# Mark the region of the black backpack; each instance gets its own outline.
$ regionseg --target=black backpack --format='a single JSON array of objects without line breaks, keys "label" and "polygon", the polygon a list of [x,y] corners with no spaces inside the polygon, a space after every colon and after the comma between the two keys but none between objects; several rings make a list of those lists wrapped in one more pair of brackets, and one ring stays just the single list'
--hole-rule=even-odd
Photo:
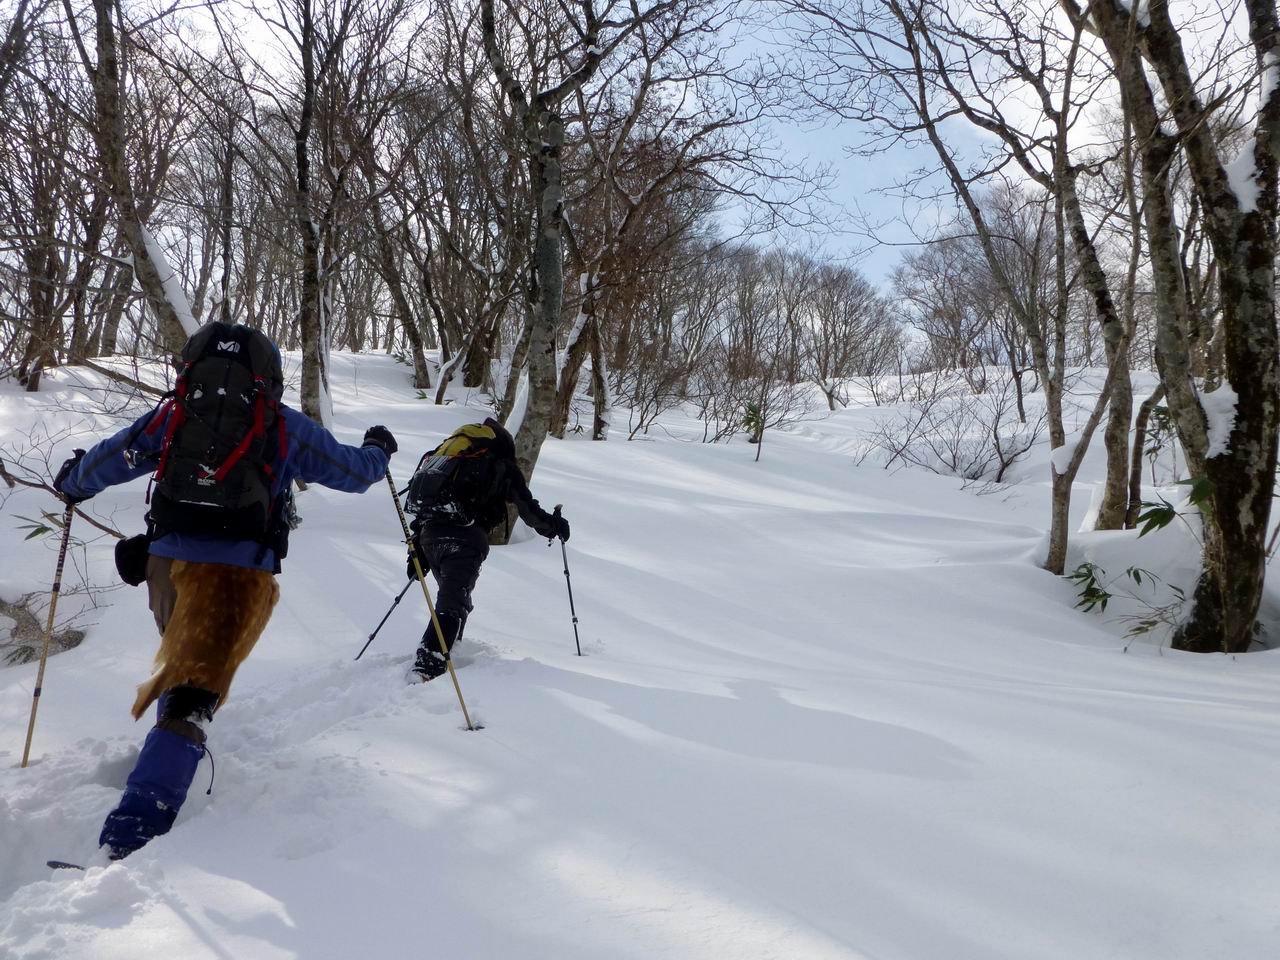
[{"label": "black backpack", "polygon": [[285,423],[279,405],[284,386],[280,356],[266,335],[245,326],[215,322],[205,325],[186,342],[173,394],[153,418],[147,431],[154,432],[167,422],[148,519],[155,537],[169,533],[200,534],[267,543],[273,538],[278,520],[271,491],[277,462],[287,454]]},{"label": "black backpack", "polygon": [[433,515],[465,524],[474,523],[490,526],[501,518],[505,457],[511,439],[506,431],[487,423],[463,425],[436,448],[422,457],[408,486],[406,509],[421,521]]}]

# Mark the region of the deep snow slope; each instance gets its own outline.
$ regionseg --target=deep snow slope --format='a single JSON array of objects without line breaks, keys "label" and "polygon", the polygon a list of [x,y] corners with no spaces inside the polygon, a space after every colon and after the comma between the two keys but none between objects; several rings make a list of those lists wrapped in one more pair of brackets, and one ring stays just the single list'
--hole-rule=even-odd
[{"label": "deep snow slope", "polygon": [[[127,714],[157,642],[141,589],[106,594],[83,646],[50,661],[31,768],[18,770],[35,666],[0,670],[0,957],[9,958],[509,958],[865,958],[869,960],[1271,959],[1280,947],[1280,906],[1275,895],[1279,659],[1269,652],[1240,659],[1182,656],[1141,644],[1122,655],[1115,630],[1072,609],[1073,591],[1034,566],[1045,519],[1037,497],[977,496],[952,479],[854,466],[839,450],[840,415],[791,435],[771,434],[759,464],[745,443],[714,447],[674,440],[546,443],[533,488],[545,505],[563,502],[574,532],[568,549],[586,656],[575,657],[559,551],[532,537],[492,553],[482,574],[458,676],[480,732],[466,732],[448,681],[410,689],[400,681],[425,619],[422,597],[409,594],[362,661],[351,660],[404,581],[398,525],[385,485],[362,496],[306,491],[275,617],[210,731],[218,778],[206,797],[207,761],[174,831],[120,865],[52,876],[43,860],[90,858],[101,819],[114,802],[145,729]],[[402,444],[392,468],[402,483],[421,449],[481,410],[412,400],[404,368],[384,357],[335,356],[337,431],[357,443],[366,424],[385,421]],[[9,502],[0,535],[4,595],[38,587],[53,570],[52,546],[22,539],[14,515],[38,510],[41,498],[23,493]],[[6,435],[61,416],[4,387],[0,425]],[[127,529],[138,528],[144,482],[101,495],[92,506]],[[110,582],[109,542],[87,548],[90,578]]]}]

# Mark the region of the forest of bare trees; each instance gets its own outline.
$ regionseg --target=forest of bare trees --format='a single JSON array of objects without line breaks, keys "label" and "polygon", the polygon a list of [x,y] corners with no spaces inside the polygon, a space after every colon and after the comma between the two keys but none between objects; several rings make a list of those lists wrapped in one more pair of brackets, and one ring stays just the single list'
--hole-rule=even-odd
[{"label": "forest of bare trees", "polygon": [[[1172,639],[1183,650],[1249,650],[1261,599],[1275,470],[1277,427],[1275,292],[1277,148],[1280,144],[1280,36],[1273,2],[1175,11],[1166,1],[1133,5],[1117,0],[1009,5],[981,0],[958,7],[933,0],[792,0],[786,4],[805,54],[792,65],[801,99],[817,114],[845,118],[869,129],[869,150],[912,141],[934,158],[900,185],[915,198],[942,192],[959,208],[955,237],[931,236],[928,252],[908,258],[898,278],[912,293],[946,303],[930,320],[929,342],[942,344],[958,367],[974,363],[967,354],[998,353],[972,332],[974,315],[989,314],[987,341],[1000,340],[1014,378],[1026,360],[1045,397],[1055,498],[1046,568],[1064,573],[1071,487],[1094,430],[1104,427],[1108,474],[1098,524],[1109,529],[1133,524],[1130,430],[1134,404],[1131,369],[1152,364],[1187,461],[1203,531],[1203,570],[1191,605]],[[1108,374],[1091,413],[1069,436],[1065,410],[1068,370],[1077,363],[1104,363]]]},{"label": "forest of bare trees", "polygon": [[[112,357],[168,358],[197,325],[213,318],[257,326],[300,357],[303,411],[329,422],[329,350],[383,351],[403,357],[412,387],[441,404],[451,383],[478,389],[514,425],[521,468],[531,474],[546,436],[635,439],[675,407],[694,413],[708,442],[742,435],[762,449],[770,429],[857,403],[902,405],[901,424],[876,438],[889,463],[941,462],[960,477],[997,481],[1042,433],[1055,450],[1047,570],[1065,573],[1071,491],[1093,433],[1104,436],[1107,474],[1097,526],[1132,529],[1141,508],[1142,437],[1150,416],[1167,415],[1200,496],[1204,571],[1174,642],[1185,650],[1248,650],[1262,597],[1279,424],[1274,281],[1280,117],[1280,41],[1274,4],[1260,0],[1194,18],[1161,2],[942,3],[937,0],[275,0],[167,6],[118,0],[17,0],[0,15],[0,375],[34,392],[50,368]],[[835,177],[911,146],[914,160],[890,179],[905,208],[931,211],[880,286],[821,243],[848,215],[825,202],[826,178],[773,140],[781,117],[854,127],[862,147]],[[1102,372],[1083,409],[1071,388],[1082,367]],[[984,426],[984,448],[961,447],[961,414]],[[1156,393],[1135,396],[1135,370],[1158,374]],[[1210,414],[1227,398],[1234,416],[1225,427]]]}]

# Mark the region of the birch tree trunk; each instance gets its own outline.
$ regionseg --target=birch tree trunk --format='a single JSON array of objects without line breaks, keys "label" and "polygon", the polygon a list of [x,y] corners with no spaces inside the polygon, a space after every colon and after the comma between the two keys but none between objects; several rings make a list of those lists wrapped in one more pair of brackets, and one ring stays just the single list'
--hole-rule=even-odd
[{"label": "birch tree trunk", "polygon": [[503,398],[498,413],[499,419],[505,422],[510,418],[515,407],[519,387],[526,365],[532,328],[532,304],[526,304],[525,322],[522,326],[521,333],[514,347],[508,370]]},{"label": "birch tree trunk", "polygon": [[[386,226],[380,205],[375,201],[370,205],[374,231],[377,235],[379,272],[387,286],[394,309],[394,317],[409,343],[414,372],[412,385],[415,389],[426,390],[431,388],[429,367],[426,360],[422,335],[418,328],[415,316],[404,289],[404,279],[397,257],[394,241]],[[390,344],[391,333],[389,324],[388,339]]]},{"label": "birch tree trunk", "polygon": [[566,342],[564,360],[561,367],[550,428],[552,435],[558,438],[564,437],[572,411],[573,399],[577,391],[580,373],[591,345],[591,332],[595,322],[596,280],[594,273],[585,272],[582,281],[581,302],[578,315]]},{"label": "birch tree trunk", "polygon": [[515,437],[516,458],[527,480],[531,477],[551,424],[557,389],[556,336],[563,301],[564,223],[561,154],[565,137],[564,121],[558,112],[562,103],[592,77],[605,51],[599,45],[599,25],[592,0],[581,3],[585,22],[580,26],[583,51],[580,61],[567,71],[563,80],[549,89],[527,91],[508,66],[498,45],[494,0],[483,0],[481,10],[483,45],[487,59],[523,133],[537,215],[532,260],[534,290],[527,361],[528,393]]},{"label": "birch tree trunk", "polygon": [[611,409],[611,399],[606,357],[599,319],[592,323],[591,340],[593,413],[592,440],[603,441],[607,439]]},{"label": "birch tree trunk", "polygon": [[[1116,70],[1125,111],[1138,135],[1148,238],[1156,296],[1157,335],[1156,356],[1169,401],[1169,406],[1192,476],[1209,481],[1209,499],[1202,505],[1203,565],[1188,614],[1173,636],[1174,647],[1197,652],[1245,652],[1254,639],[1266,567],[1265,545],[1276,471],[1277,433],[1280,428],[1280,370],[1275,308],[1277,175],[1280,152],[1280,84],[1275,83],[1280,55],[1280,25],[1272,0],[1246,0],[1249,35],[1262,81],[1252,136],[1230,173],[1182,47],[1165,2],[1152,3],[1138,16],[1119,4],[1096,4],[1087,10]],[[1170,162],[1178,148],[1184,151],[1218,270],[1225,389],[1234,391],[1216,400],[1216,417],[1211,422],[1196,386],[1189,331],[1193,326],[1181,265],[1176,215],[1168,183]],[[1173,115],[1177,137],[1162,129],[1161,100]],[[1153,90],[1142,62],[1149,63],[1160,85],[1160,98]],[[1073,17],[1087,15],[1070,0],[1062,0]]]},{"label": "birch tree trunk", "polygon": [[1135,425],[1131,456],[1128,503],[1125,521],[1126,530],[1135,528],[1141,511],[1142,498],[1142,469],[1150,418],[1155,407],[1165,396],[1164,386],[1159,386],[1140,406]]},{"label": "birch tree trunk", "polygon": [[546,116],[547,147],[531,161],[531,171],[539,212],[534,253],[536,284],[527,360],[528,382],[528,399],[515,440],[517,461],[526,477],[531,477],[543,443],[551,427],[557,387],[556,343],[555,334],[559,323],[563,297],[563,195],[559,154],[563,141],[563,125],[558,117]]},{"label": "birch tree trunk", "polygon": [[150,238],[142,221],[132,184],[126,147],[126,127],[122,104],[123,72],[112,15],[119,16],[118,0],[93,0],[97,51],[95,64],[81,45],[80,52],[93,87],[96,114],[93,130],[101,164],[119,220],[120,231],[124,235],[132,257],[134,275],[158,321],[159,339],[165,350],[174,358],[179,354],[188,336],[195,332],[197,326],[184,304],[174,302],[177,280],[159,248]]},{"label": "birch tree trunk", "polygon": [[315,28],[310,0],[302,0],[299,6],[299,49],[302,71],[301,109],[295,135],[295,166],[294,213],[302,244],[302,291],[299,313],[302,359],[301,408],[307,416],[328,428],[333,421],[328,379],[328,319],[325,312],[322,248],[319,226],[314,219],[311,170],[309,148],[316,101]]}]

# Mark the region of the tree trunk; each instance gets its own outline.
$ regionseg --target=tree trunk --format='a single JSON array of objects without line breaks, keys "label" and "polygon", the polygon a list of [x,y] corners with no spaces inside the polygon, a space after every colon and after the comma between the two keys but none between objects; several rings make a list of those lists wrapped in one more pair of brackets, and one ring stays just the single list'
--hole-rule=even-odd
[{"label": "tree trunk", "polygon": [[1203,509],[1204,567],[1194,595],[1194,609],[1173,638],[1175,648],[1197,652],[1245,653],[1253,643],[1266,571],[1266,541],[1275,481],[1278,431],[1280,424],[1280,372],[1274,303],[1274,243],[1259,211],[1242,217],[1239,261],[1222,267],[1225,385],[1236,392],[1234,424],[1225,449],[1218,450],[1222,438],[1216,438],[1204,461],[1204,472],[1213,485],[1209,503]]},{"label": "tree trunk", "polygon": [[534,295],[528,359],[528,396],[515,437],[516,458],[527,481],[531,477],[550,425],[556,394],[556,332],[560,319],[563,298],[564,236],[561,155],[565,137],[564,123],[558,111],[564,99],[590,81],[604,53],[599,41],[600,23],[592,3],[583,4],[585,25],[579,35],[583,49],[581,60],[573,72],[552,89],[532,94],[526,92],[507,65],[498,42],[493,0],[483,0],[480,6],[483,47],[495,77],[520,124],[529,165],[530,182],[537,205],[536,236],[533,254],[533,281]]},{"label": "tree trunk", "polygon": [[500,313],[496,312],[492,317],[479,319],[477,323],[482,325],[470,340],[466,354],[461,364],[463,386],[470,388],[482,388],[488,374],[493,347],[500,324]]},{"label": "tree trunk", "polygon": [[1051,468],[1052,477],[1051,490],[1051,518],[1049,547],[1045,564],[1045,569],[1058,576],[1065,574],[1065,568],[1068,543],[1069,516],[1072,486],[1074,481],[1074,471],[1062,476]]},{"label": "tree trunk", "polygon": [[591,314],[593,293],[590,289],[584,293],[584,299],[565,348],[565,357],[560,373],[550,427],[551,434],[559,439],[564,437],[572,411],[573,399],[576,393],[581,369],[587,356],[594,319]]},{"label": "tree trunk", "polygon": [[602,335],[598,318],[592,324],[592,336],[591,340],[592,356],[593,431],[592,436],[593,441],[603,441],[607,439],[611,406],[610,389]]},{"label": "tree trunk", "polygon": [[[1156,295],[1157,361],[1191,476],[1209,480],[1210,492],[1202,505],[1203,567],[1187,618],[1174,633],[1173,646],[1184,651],[1237,653],[1250,649],[1265,575],[1265,547],[1276,468],[1280,378],[1275,310],[1277,179],[1276,139],[1280,131],[1280,91],[1265,83],[1250,152],[1240,156],[1253,164],[1248,174],[1259,189],[1252,201],[1241,198],[1221,160],[1222,144],[1200,99],[1175,26],[1165,5],[1151,4],[1142,16],[1124,5],[1100,4],[1089,8],[1116,72],[1127,116],[1132,117],[1141,152],[1143,191],[1151,267]],[[1224,386],[1236,391],[1230,435],[1221,436],[1225,409],[1211,421],[1196,391],[1191,345],[1192,313],[1184,283],[1175,209],[1169,188],[1169,163],[1177,149],[1183,150],[1218,268],[1222,321]],[[1248,4],[1250,38],[1259,62],[1274,62],[1277,52],[1276,11],[1271,4]],[[1163,88],[1158,100],[1141,59],[1149,61]],[[1176,136],[1163,130],[1165,109],[1173,114]]]},{"label": "tree trunk", "polygon": [[547,133],[548,148],[532,162],[533,183],[537,185],[539,212],[534,261],[537,290],[533,307],[528,356],[528,399],[515,440],[517,460],[526,479],[531,477],[541,449],[549,430],[557,390],[555,332],[559,322],[563,297],[563,281],[562,192],[559,153],[563,138],[563,127],[558,118],[549,118]]},{"label": "tree trunk", "polygon": [[504,396],[499,409],[499,420],[505,421],[511,416],[517,398],[520,380],[527,361],[532,327],[532,305],[527,305],[526,318],[521,334],[514,347],[504,390]]},{"label": "tree trunk", "polygon": [[1126,529],[1136,529],[1138,517],[1141,512],[1142,494],[1142,464],[1145,452],[1147,433],[1152,412],[1164,396],[1165,391],[1163,386],[1159,386],[1140,406],[1135,427],[1131,457],[1129,480],[1128,503],[1125,524]]},{"label": "tree trunk", "polygon": [[[394,317],[409,342],[414,371],[412,385],[415,389],[426,390],[431,388],[430,375],[424,351],[423,341],[403,286],[403,281],[394,245],[385,225],[380,208],[375,201],[371,208],[374,229],[378,238],[380,272],[391,296],[394,309]],[[394,322],[388,324],[388,346],[391,341],[391,332],[395,326]]]},{"label": "tree trunk", "polygon": [[1130,431],[1133,414],[1133,391],[1126,349],[1108,361],[1118,368],[1114,381],[1104,438],[1107,462],[1107,470],[1102,501],[1095,526],[1099,531],[1124,529],[1129,505],[1129,451]]},{"label": "tree trunk", "polygon": [[133,269],[127,264],[120,264],[116,275],[114,286],[104,322],[99,356],[113,356],[118,350],[119,326],[133,289]]},{"label": "tree trunk", "polygon": [[301,408],[306,415],[325,426],[330,424],[332,415],[328,389],[327,346],[328,334],[319,264],[321,253],[317,226],[309,220],[300,224],[303,236],[303,270],[302,301],[299,322],[302,356]]},{"label": "tree trunk", "polygon": [[166,290],[166,277],[160,273],[170,269],[167,262],[157,262],[139,212],[130,177],[126,145],[126,127],[120,100],[121,72],[112,17],[117,0],[93,0],[96,19],[97,67],[86,64],[91,76],[97,114],[93,131],[101,162],[119,218],[120,226],[132,254],[133,272],[158,320],[160,341],[171,356],[177,357],[189,335],[195,332],[194,321],[181,313]]},{"label": "tree trunk", "polygon": [[[1112,386],[1108,420],[1104,435],[1107,463],[1107,474],[1096,529],[1122,529],[1127,506],[1128,446],[1132,415],[1132,391],[1128,357],[1128,331],[1116,308],[1107,277],[1085,220],[1076,187],[1076,171],[1063,154],[1059,166],[1058,182],[1062,184],[1062,209],[1080,266],[1080,274],[1091,297],[1100,326]],[[1092,347],[1090,343],[1087,364],[1092,365]],[[1084,325],[1087,331],[1091,326],[1086,317]]]},{"label": "tree trunk", "polygon": [[219,321],[228,324],[232,323],[231,296],[230,291],[233,251],[234,199],[234,171],[235,149],[234,142],[235,120],[233,116],[229,116],[223,163],[221,190],[220,229],[222,272],[219,289],[220,296]]},{"label": "tree trunk", "polygon": [[312,190],[310,174],[309,142],[315,105],[316,85],[314,56],[315,34],[310,1],[301,2],[301,35],[299,39],[303,73],[302,105],[295,135],[295,218],[302,238],[302,294],[299,313],[302,359],[301,408],[307,416],[327,427],[332,423],[332,411],[328,380],[328,319],[326,315],[322,271],[322,246],[318,227],[312,215]]}]

